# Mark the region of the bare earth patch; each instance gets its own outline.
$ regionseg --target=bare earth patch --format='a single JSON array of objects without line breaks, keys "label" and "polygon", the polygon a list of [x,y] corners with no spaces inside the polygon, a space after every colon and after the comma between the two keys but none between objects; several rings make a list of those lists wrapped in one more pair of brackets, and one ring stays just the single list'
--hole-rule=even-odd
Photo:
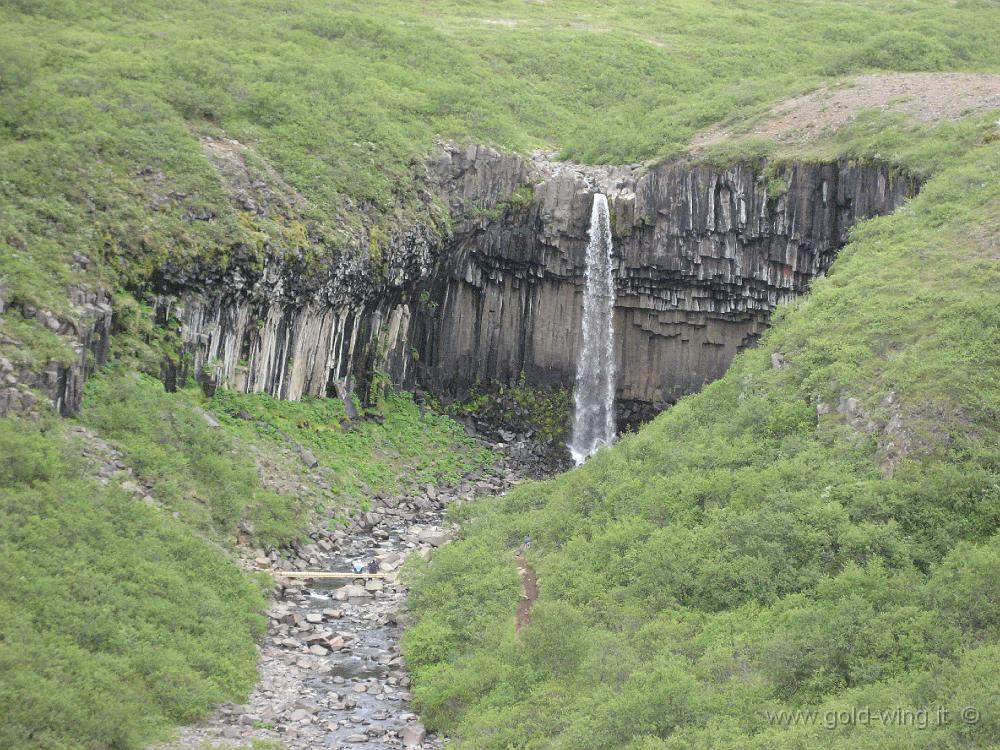
[{"label": "bare earth patch", "polygon": [[532,608],[539,595],[536,572],[523,558],[518,558],[517,562],[518,572],[522,582],[522,594],[517,606],[515,616],[515,633],[519,634],[523,626],[530,623]]},{"label": "bare earth patch", "polygon": [[692,145],[696,151],[739,136],[767,139],[788,144],[804,143],[815,140],[824,133],[837,131],[850,123],[861,111],[876,110],[906,114],[923,123],[958,119],[968,114],[1000,108],[1000,75],[963,73],[896,73],[861,75],[841,85],[824,87],[810,93],[788,99],[775,105],[748,131],[733,125],[717,125],[694,137]]}]

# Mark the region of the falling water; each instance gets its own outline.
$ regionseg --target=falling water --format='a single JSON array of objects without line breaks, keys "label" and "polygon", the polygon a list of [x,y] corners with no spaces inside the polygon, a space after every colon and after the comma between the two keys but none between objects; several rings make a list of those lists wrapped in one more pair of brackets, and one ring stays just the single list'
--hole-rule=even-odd
[{"label": "falling water", "polygon": [[595,194],[591,216],[586,261],[581,342],[578,356],[575,389],[575,411],[569,448],[577,465],[581,464],[602,445],[610,445],[615,438],[614,405],[615,381],[613,327],[613,313],[615,294],[612,270],[612,240],[607,197],[602,194]]}]

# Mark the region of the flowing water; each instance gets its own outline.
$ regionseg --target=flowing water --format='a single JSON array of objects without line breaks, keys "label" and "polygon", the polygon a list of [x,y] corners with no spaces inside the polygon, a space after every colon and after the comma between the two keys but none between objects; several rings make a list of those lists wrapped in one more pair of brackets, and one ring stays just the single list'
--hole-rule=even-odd
[{"label": "flowing water", "polygon": [[615,299],[612,256],[613,249],[607,196],[598,193],[594,195],[586,257],[581,343],[578,356],[575,386],[575,406],[571,440],[569,448],[576,463],[581,464],[601,446],[611,444],[615,437],[614,402],[615,384],[613,315]]},{"label": "flowing water", "polygon": [[[446,739],[426,732],[412,708],[409,680],[400,651],[401,622],[407,620],[406,587],[396,578],[381,579],[285,579],[268,609],[269,629],[259,648],[259,682],[244,705],[223,704],[207,721],[184,729],[176,740],[147,750],[246,750],[253,742],[274,743],[286,750],[336,750],[343,747],[364,750],[439,750]],[[419,488],[398,497],[373,496],[371,512],[361,514],[349,530],[331,528],[321,519],[311,528],[311,541],[294,556],[272,563],[279,568],[348,573],[354,560],[380,560],[380,571],[397,572],[408,554],[427,554],[452,537],[443,519],[445,506],[475,497],[501,493],[528,476],[542,476],[539,463],[528,464],[504,457],[496,467],[472,472],[455,485]],[[521,443],[516,447],[536,456],[539,452]]]}]

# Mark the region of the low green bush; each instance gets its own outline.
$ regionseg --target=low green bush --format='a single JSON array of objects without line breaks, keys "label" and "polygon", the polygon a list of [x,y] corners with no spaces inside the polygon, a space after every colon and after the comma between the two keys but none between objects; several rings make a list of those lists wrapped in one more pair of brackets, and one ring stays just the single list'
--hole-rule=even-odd
[{"label": "low green bush", "polygon": [[175,723],[197,720],[217,701],[242,699],[255,681],[256,639],[265,628],[263,591],[214,543],[202,538],[165,510],[147,505],[117,487],[85,478],[57,424],[36,425],[8,418],[0,421],[3,460],[0,481],[0,688],[0,745],[11,750],[99,748],[132,749],[151,739],[164,736]]},{"label": "low green bush", "polygon": [[[404,643],[417,705],[430,725],[452,735],[456,748],[610,748],[837,748],[992,748],[1000,744],[1000,672],[987,666],[1000,647],[1000,617],[994,592],[1000,544],[1000,313],[996,301],[1000,270],[992,259],[1000,228],[992,218],[1000,205],[1000,143],[971,137],[957,157],[944,127],[911,148],[940,155],[939,171],[900,212],[858,225],[826,278],[815,280],[810,294],[782,309],[758,348],[740,354],[726,375],[569,473],[460,510],[464,538],[436,552],[431,565],[417,568],[410,595],[417,623]],[[527,558],[539,575],[540,594],[531,623],[514,636],[513,613],[519,593],[513,553],[526,533],[534,539]],[[836,719],[865,708],[898,717],[864,724]],[[864,413],[846,416],[836,409],[850,396]],[[426,635],[439,634],[447,648],[422,648]],[[967,705],[979,712],[979,721],[963,721],[958,713]],[[787,363],[773,369],[769,355],[778,350]]]}]

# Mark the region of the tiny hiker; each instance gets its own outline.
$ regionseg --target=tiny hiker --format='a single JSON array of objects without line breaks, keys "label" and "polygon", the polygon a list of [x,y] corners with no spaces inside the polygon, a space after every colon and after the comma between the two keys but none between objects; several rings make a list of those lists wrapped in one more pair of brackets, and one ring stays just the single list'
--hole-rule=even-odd
[{"label": "tiny hiker", "polygon": [[519,557],[524,555],[531,544],[531,539],[530,534],[526,535],[522,544],[519,549],[518,553]]}]

